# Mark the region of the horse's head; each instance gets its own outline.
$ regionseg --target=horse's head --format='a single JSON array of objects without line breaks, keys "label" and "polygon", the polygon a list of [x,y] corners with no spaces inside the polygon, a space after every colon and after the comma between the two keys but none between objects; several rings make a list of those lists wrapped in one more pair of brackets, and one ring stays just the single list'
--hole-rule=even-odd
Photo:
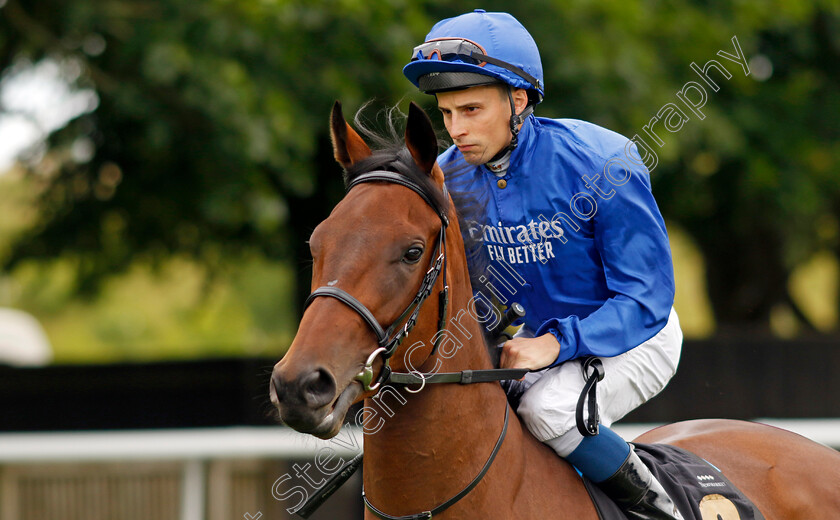
[{"label": "horse's head", "polygon": [[[443,189],[443,173],[436,164],[437,140],[428,116],[412,102],[405,131],[405,145],[374,152],[343,118],[340,105],[336,103],[330,121],[335,158],[345,169],[349,192],[312,234],[309,242],[313,260],[312,295],[308,301],[297,333],[287,353],[272,372],[270,396],[284,422],[299,431],[325,438],[337,435],[349,406],[373,394],[376,385],[356,379],[370,360],[376,382],[382,373],[383,361],[390,354],[391,367],[397,370],[414,370],[429,356],[441,304],[436,296],[445,282],[425,275],[436,267],[440,272],[449,202]],[[404,329],[419,292],[424,289],[435,296],[419,307],[416,326],[407,342],[388,341]],[[406,346],[418,344],[416,339],[426,340],[423,346],[413,348],[407,357]]]}]

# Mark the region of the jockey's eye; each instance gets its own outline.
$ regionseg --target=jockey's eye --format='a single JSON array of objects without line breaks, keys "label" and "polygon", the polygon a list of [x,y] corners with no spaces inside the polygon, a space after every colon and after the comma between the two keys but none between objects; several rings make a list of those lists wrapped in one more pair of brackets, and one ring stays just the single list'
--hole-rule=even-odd
[{"label": "jockey's eye", "polygon": [[418,262],[421,258],[424,252],[422,248],[416,246],[410,248],[404,253],[402,261],[408,264],[414,264]]}]

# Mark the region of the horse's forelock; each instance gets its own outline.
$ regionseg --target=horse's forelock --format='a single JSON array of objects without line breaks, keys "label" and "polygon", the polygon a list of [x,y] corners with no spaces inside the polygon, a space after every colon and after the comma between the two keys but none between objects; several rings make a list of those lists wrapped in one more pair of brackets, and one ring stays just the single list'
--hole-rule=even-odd
[{"label": "horse's forelock", "polygon": [[385,126],[384,132],[376,132],[368,127],[361,115],[367,104],[358,110],[354,118],[354,126],[373,149],[372,155],[355,163],[344,171],[345,186],[362,174],[377,170],[397,173],[406,177],[419,185],[434,204],[436,213],[448,214],[449,208],[449,200],[430,177],[428,172],[422,171],[407,148],[404,141],[404,131],[400,131],[400,127],[405,128],[406,116],[395,106],[383,111]]}]

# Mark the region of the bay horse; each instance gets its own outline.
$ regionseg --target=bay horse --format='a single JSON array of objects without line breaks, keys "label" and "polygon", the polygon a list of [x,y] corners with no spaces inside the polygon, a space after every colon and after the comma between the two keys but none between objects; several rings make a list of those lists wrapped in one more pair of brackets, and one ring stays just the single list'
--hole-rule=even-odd
[{"label": "bay horse", "polygon": [[[326,439],[339,433],[350,405],[365,400],[363,423],[365,428],[363,485],[368,518],[431,518],[430,510],[444,503],[449,507],[433,516],[448,519],[598,519],[598,514],[578,474],[570,465],[533,437],[509,409],[507,398],[499,383],[426,385],[422,373],[493,369],[477,314],[468,312],[474,304],[464,245],[454,205],[445,189],[442,169],[436,164],[437,140],[427,114],[412,102],[407,119],[404,145],[374,152],[344,118],[337,102],[330,117],[335,159],[342,165],[351,190],[312,234],[309,243],[313,259],[312,292],[289,350],[275,366],[270,381],[270,397],[284,423],[299,431]],[[761,424],[727,420],[695,420],[663,426],[641,435],[637,442],[673,444],[690,451],[715,465],[751,500],[766,519],[804,520],[840,519],[840,453],[792,433]],[[388,371],[410,373],[420,385],[397,387],[386,385]],[[725,508],[702,514],[705,520],[736,520],[738,515]],[[444,325],[461,339],[440,341]],[[381,324],[394,324],[386,332]]]}]

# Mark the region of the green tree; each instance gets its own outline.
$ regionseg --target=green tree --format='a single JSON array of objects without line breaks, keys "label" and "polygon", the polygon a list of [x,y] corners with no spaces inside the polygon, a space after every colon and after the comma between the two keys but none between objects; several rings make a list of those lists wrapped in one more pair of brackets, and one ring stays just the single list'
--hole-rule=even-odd
[{"label": "green tree", "polygon": [[[38,222],[2,261],[8,271],[25,259],[76,258],[81,291],[93,292],[103,277],[125,270],[137,257],[159,259],[184,252],[210,265],[250,250],[294,265],[300,284],[297,301],[308,291],[306,238],[342,194],[338,170],[332,159],[326,125],[330,104],[338,98],[351,110],[376,97],[378,107],[398,103],[410,95],[432,109],[431,99],[417,95],[400,73],[410,51],[437,19],[462,13],[463,6],[442,0],[204,1],[80,0],[76,2],[8,0],[0,10],[0,68],[6,76],[28,63],[49,59],[78,64],[77,87],[94,89],[99,105],[49,136],[47,154],[26,163],[32,175],[43,183]],[[688,81],[699,80],[690,63],[702,66],[720,50],[732,53],[735,35],[753,70],[748,77],[734,62],[726,61],[732,79],[721,79],[719,92],[709,90],[702,120],[685,108],[689,119],[677,133],[659,129],[664,145],[655,148],[660,162],[651,176],[665,218],[689,232],[705,257],[709,292],[716,320],[723,329],[743,327],[766,331],[772,309],[782,304],[798,311],[787,284],[793,270],[821,250],[840,256],[840,179],[837,175],[840,101],[840,6],[833,0],[750,3],[726,1],[535,1],[517,4],[488,0],[483,8],[510,11],[531,31],[541,49],[548,93],[538,115],[587,119],[630,136],[639,134]],[[94,151],[88,156],[71,153],[87,145]]]},{"label": "green tree", "polygon": [[[794,270],[820,251],[831,251],[836,259],[840,245],[840,179],[835,170],[840,161],[840,122],[830,114],[840,113],[840,10],[837,1],[743,3],[726,1],[634,2],[605,1],[533,2],[510,7],[499,1],[487,2],[486,9],[511,10],[531,31],[541,49],[547,88],[546,100],[538,109],[538,114],[590,120],[629,136],[639,134],[658,155],[659,163],[652,173],[653,189],[665,218],[688,232],[702,252],[706,265],[706,282],[719,332],[767,331],[773,310],[781,306],[790,309],[807,328],[814,328],[789,289],[789,280]],[[644,130],[667,102],[680,106],[689,119],[678,131],[668,132],[661,121],[654,128],[664,144],[657,146]],[[700,82],[708,96],[700,118],[675,97],[689,81]],[[693,62],[702,68],[711,58],[725,64],[731,79],[713,70],[709,74],[720,87],[716,93],[689,67]],[[739,64],[722,58],[717,51],[735,54],[732,38],[736,37],[751,70],[748,76]]]},{"label": "green tree", "polygon": [[[339,169],[332,159],[326,130],[330,106],[339,97],[354,107],[373,96],[395,104],[394,92],[404,91],[398,68],[413,40],[410,24],[427,25],[421,13],[398,2],[328,2],[186,1],[151,2],[128,0],[66,2],[9,0],[0,12],[0,68],[5,71],[43,60],[73,60],[82,70],[76,85],[96,90],[98,107],[49,136],[48,156],[28,163],[32,174],[45,177],[39,221],[4,261],[8,270],[24,259],[48,259],[67,254],[78,260],[80,291],[91,293],[106,275],[124,271],[137,256],[161,260],[177,252],[189,254],[211,265],[220,257],[256,249],[271,258],[297,262],[308,255],[304,240],[342,194]],[[74,161],[72,147],[92,143],[93,156]]]}]

